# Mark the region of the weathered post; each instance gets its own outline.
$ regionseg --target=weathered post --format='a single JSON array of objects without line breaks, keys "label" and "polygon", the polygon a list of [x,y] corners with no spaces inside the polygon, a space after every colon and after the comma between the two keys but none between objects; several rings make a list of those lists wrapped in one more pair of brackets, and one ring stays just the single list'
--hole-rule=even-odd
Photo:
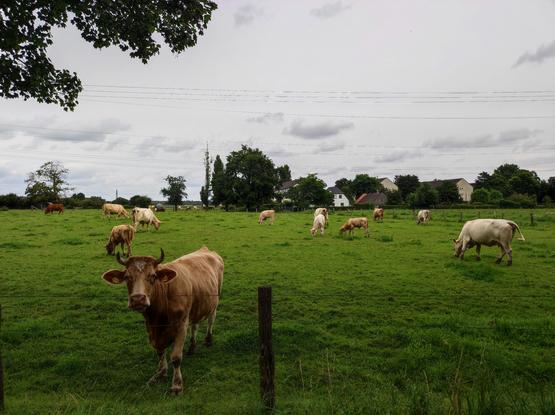
[{"label": "weathered post", "polygon": [[[0,348],[0,412],[4,412],[4,379],[3,364],[2,360],[1,347]],[[0,332],[1,334],[2,314],[2,308],[0,304]]]},{"label": "weathered post", "polygon": [[534,226],[534,214],[532,211],[530,214],[530,220],[531,226]]},{"label": "weathered post", "polygon": [[271,310],[272,300],[272,290],[271,286],[258,287],[258,304],[259,326],[260,352],[259,362],[260,366],[260,379],[261,397],[266,408],[273,409],[275,406],[275,387],[274,382],[275,364],[272,346],[272,314]]}]

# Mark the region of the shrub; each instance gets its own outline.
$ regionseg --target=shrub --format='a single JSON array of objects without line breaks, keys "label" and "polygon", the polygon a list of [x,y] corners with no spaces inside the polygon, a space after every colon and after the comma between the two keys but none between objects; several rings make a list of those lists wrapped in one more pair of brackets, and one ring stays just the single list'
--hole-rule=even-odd
[{"label": "shrub", "polygon": [[508,199],[512,201],[517,202],[521,207],[528,208],[532,208],[536,206],[537,204],[537,200],[535,195],[529,195],[525,194],[513,193],[514,194],[510,195]]},{"label": "shrub", "polygon": [[487,189],[483,188],[479,188],[472,192],[471,199],[472,203],[488,203],[490,198],[490,193]]}]

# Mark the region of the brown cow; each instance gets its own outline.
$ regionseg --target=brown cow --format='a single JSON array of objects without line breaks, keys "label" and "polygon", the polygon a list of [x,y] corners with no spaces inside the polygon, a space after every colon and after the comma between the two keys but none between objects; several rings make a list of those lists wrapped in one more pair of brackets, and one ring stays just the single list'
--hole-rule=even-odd
[{"label": "brown cow", "polygon": [[106,248],[108,255],[114,255],[116,246],[120,244],[121,249],[124,254],[124,243],[127,247],[127,256],[129,257],[131,254],[131,246],[135,233],[135,228],[131,225],[123,224],[125,225],[118,225],[113,227],[107,244]]},{"label": "brown cow", "polygon": [[274,223],[275,219],[275,211],[273,210],[265,210],[260,213],[258,223],[260,224],[267,219],[270,218],[270,225]]},{"label": "brown cow", "polygon": [[128,218],[129,216],[128,212],[126,210],[123,205],[120,204],[106,203],[102,205],[102,210],[104,215],[110,217],[112,213],[113,214],[116,214],[118,217],[121,216]]},{"label": "brown cow", "polygon": [[383,221],[384,215],[384,209],[382,208],[375,208],[373,212],[373,219],[374,221],[378,220],[378,219]]},{"label": "brown cow", "polygon": [[44,209],[45,214],[52,213],[57,210],[59,214],[62,214],[64,211],[64,206],[63,204],[59,204],[49,203],[45,210]]},{"label": "brown cow", "polygon": [[357,218],[349,218],[346,223],[343,224],[340,229],[340,234],[343,235],[347,230],[352,238],[354,228],[361,228],[365,229],[365,236],[367,237],[369,236],[368,229],[368,218],[364,217],[359,217]]},{"label": "brown cow", "polygon": [[159,381],[167,376],[168,366],[166,359],[166,350],[172,343],[171,360],[173,367],[173,378],[170,392],[175,395],[181,394],[183,390],[183,381],[180,368],[188,326],[191,325],[191,339],[188,354],[192,354],[196,346],[196,335],[199,323],[207,318],[208,328],[204,344],[210,347],[212,343],[212,328],[214,323],[223,281],[224,265],[222,258],[215,252],[211,251],[205,246],[198,250],[166,264],[162,264],[164,257],[163,249],[159,259],[149,256],[132,256],[124,260],[117,254],[117,261],[124,266],[125,270],[109,270],[101,277],[110,284],[126,283],[128,291],[128,307],[143,314],[151,345],[156,349],[159,360],[158,371],[149,379],[149,384]]}]

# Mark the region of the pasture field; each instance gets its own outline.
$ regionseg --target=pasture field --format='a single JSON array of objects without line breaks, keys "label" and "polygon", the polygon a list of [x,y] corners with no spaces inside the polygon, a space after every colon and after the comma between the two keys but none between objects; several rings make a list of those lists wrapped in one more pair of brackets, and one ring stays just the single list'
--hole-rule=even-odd
[{"label": "pasture field", "polygon": [[[257,286],[273,285],[273,332],[276,367],[277,413],[390,414],[437,414],[455,413],[508,414],[555,414],[555,209],[535,211],[535,226],[530,225],[530,210],[480,211],[482,218],[502,215],[519,223],[527,241],[513,240],[514,266],[495,265],[498,248],[482,247],[482,261],[477,262],[471,249],[463,262],[453,257],[452,240],[460,232],[459,210],[433,211],[430,224],[417,226],[409,210],[386,211],[384,223],[370,222],[370,238],[363,238],[360,229],[353,239],[338,237],[338,228],[347,217],[371,212],[332,213],[326,236],[311,238],[312,212],[277,214],[275,225],[257,225],[258,214],[193,211],[159,213],[161,230],[138,231],[132,248],[136,255],[158,255],[162,246],[168,261],[205,245],[223,256],[226,270],[212,348],[199,347],[196,356],[184,357],[182,368],[185,385],[183,396],[169,397],[170,381],[147,388],[146,382],[156,369],[156,356],[147,339],[141,314],[127,310],[127,292],[124,286],[110,286],[99,278],[105,270],[122,267],[103,249],[112,226],[126,219],[106,219],[95,210],[68,210],[62,215],[28,211],[0,211],[0,255],[1,259],[0,300],[2,307],[1,344],[5,370],[6,414],[252,414],[264,412],[259,400]],[[478,210],[462,210],[465,220],[478,217]]]}]

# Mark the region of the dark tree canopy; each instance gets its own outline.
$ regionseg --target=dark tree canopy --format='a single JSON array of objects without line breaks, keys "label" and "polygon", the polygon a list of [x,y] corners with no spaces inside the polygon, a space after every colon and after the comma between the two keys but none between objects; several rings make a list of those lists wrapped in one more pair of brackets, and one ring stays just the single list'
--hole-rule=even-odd
[{"label": "dark tree canopy", "polygon": [[212,202],[216,207],[222,204],[227,207],[229,204],[229,198],[227,185],[224,165],[219,155],[216,156],[213,166],[213,170],[211,182],[212,192],[213,197]]},{"label": "dark tree canopy", "polygon": [[410,194],[407,198],[408,204],[412,207],[432,207],[439,202],[439,194],[437,190],[432,188],[430,185],[425,183],[426,184],[421,184],[415,192]]},{"label": "dark tree canopy", "polygon": [[286,163],[285,165],[277,167],[276,169],[276,173],[278,177],[278,184],[280,185],[287,181],[291,181],[291,173],[290,168]]},{"label": "dark tree canopy", "polygon": [[130,198],[129,203],[131,206],[136,207],[141,207],[145,208],[152,204],[152,200],[150,197],[141,195],[135,195]]},{"label": "dark tree canopy", "polygon": [[415,175],[396,175],[394,179],[395,184],[397,185],[400,193],[403,200],[406,200],[407,196],[412,193],[416,191],[420,183],[419,178]]},{"label": "dark tree canopy", "polygon": [[32,203],[58,202],[64,195],[64,193],[74,189],[68,183],[66,178],[69,171],[61,162],[55,161],[49,161],[40,166],[40,168],[34,172],[29,173],[25,181],[27,185],[25,193]]},{"label": "dark tree canopy", "polygon": [[174,211],[177,211],[177,206],[183,202],[183,199],[187,197],[186,188],[185,184],[186,180],[181,175],[176,177],[168,175],[165,179],[168,185],[166,188],[162,188],[160,192],[162,195],[168,199],[168,203],[174,206]]},{"label": "dark tree canopy", "polygon": [[335,182],[335,186],[340,189],[351,202],[354,202],[353,197],[352,185],[352,181],[346,178],[341,178]]},{"label": "dark tree canopy", "polygon": [[274,190],[278,180],[275,171],[274,163],[262,151],[243,145],[241,150],[235,151],[231,153],[227,157],[227,163],[225,169],[226,183],[229,190],[229,203],[236,203],[244,206],[248,209],[270,202],[274,194]]},{"label": "dark tree canopy", "polygon": [[437,189],[440,203],[447,203],[449,204],[463,202],[459,192],[458,188],[455,182],[449,181],[443,181]]},{"label": "dark tree canopy", "polygon": [[173,53],[179,53],[196,44],[199,36],[203,34],[217,5],[211,0],[145,0],[123,1],[83,0],[78,1],[64,0],[39,1],[34,0],[3,0],[0,4],[0,96],[7,98],[35,98],[38,102],[55,103],[67,110],[73,110],[78,103],[78,96],[83,87],[76,73],[54,67],[48,55],[48,47],[53,44],[52,31],[53,27],[65,27],[69,21],[80,31],[82,37],[97,49],[115,46],[146,64],[151,57],[159,52],[161,46],[157,39],[161,37]]},{"label": "dark tree canopy", "polygon": [[372,193],[382,191],[383,187],[379,181],[376,177],[371,177],[367,174],[357,174],[352,181],[350,186],[352,194],[355,199],[362,195],[364,193]]},{"label": "dark tree canopy", "polygon": [[330,206],[333,202],[333,194],[326,190],[326,183],[315,175],[317,174],[310,174],[306,177],[302,177],[298,179],[297,185],[290,189],[287,196],[290,198],[294,205],[301,209],[305,209],[312,205],[323,207]]}]

